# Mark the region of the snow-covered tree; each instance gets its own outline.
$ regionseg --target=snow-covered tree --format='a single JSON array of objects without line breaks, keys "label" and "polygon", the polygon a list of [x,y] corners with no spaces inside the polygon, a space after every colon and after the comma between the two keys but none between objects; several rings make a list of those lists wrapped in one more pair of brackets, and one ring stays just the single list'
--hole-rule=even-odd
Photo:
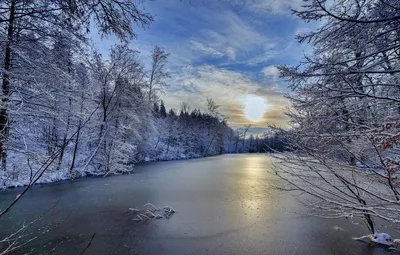
[{"label": "snow-covered tree", "polygon": [[[292,92],[289,96],[294,109],[288,113],[293,128],[288,131],[280,130],[293,151],[297,152],[297,156],[282,158],[283,164],[276,167],[276,173],[286,181],[288,190],[299,190],[315,198],[310,205],[319,210],[324,210],[330,217],[343,217],[360,218],[364,220],[372,234],[385,224],[377,226],[377,222],[388,221],[396,227],[400,218],[399,196],[397,187],[393,186],[391,169],[383,158],[387,154],[382,146],[376,144],[377,135],[383,131],[376,131],[387,119],[392,120],[398,116],[400,103],[399,59],[400,49],[398,24],[399,20],[400,1],[351,0],[338,0],[334,1],[314,0],[305,2],[304,8],[293,13],[305,21],[321,21],[320,27],[311,32],[296,36],[300,42],[307,42],[313,46],[313,54],[304,57],[298,66],[279,66],[281,76],[288,80]],[[393,150],[388,154],[395,158],[399,155],[399,151]],[[390,126],[396,135],[400,127],[394,124]]]},{"label": "snow-covered tree", "polygon": [[[21,148],[26,147],[27,141],[23,142],[25,135],[33,133],[35,128],[39,128],[38,121],[54,119],[54,123],[63,123],[64,127],[59,127],[45,131],[52,137],[48,144],[49,151],[56,147],[61,150],[58,164],[61,168],[64,153],[69,141],[67,137],[72,130],[72,112],[68,113],[72,109],[73,101],[77,101],[74,86],[74,57],[82,54],[81,46],[86,43],[86,36],[92,21],[101,35],[105,36],[113,34],[124,40],[134,37],[134,23],[141,26],[148,25],[152,20],[152,16],[142,11],[139,4],[129,1],[112,1],[108,0],[92,1],[58,1],[42,0],[34,1],[12,0],[5,0],[0,3],[0,26],[2,46],[1,75],[0,142],[0,156],[2,160],[2,169],[6,171],[8,151],[21,152]],[[18,118],[27,120],[31,119],[34,127],[19,126]],[[55,105],[56,99],[65,99],[67,107]]]},{"label": "snow-covered tree", "polygon": [[167,61],[169,54],[164,51],[159,47],[155,46],[151,54],[151,68],[149,73],[148,84],[148,99],[150,100],[157,101],[159,97],[159,93],[163,91],[166,86],[167,86],[166,79],[171,77],[166,68]]}]

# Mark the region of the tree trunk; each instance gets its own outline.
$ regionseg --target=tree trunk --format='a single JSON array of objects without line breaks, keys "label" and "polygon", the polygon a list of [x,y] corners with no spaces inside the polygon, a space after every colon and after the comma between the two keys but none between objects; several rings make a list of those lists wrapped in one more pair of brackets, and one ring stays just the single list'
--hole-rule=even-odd
[{"label": "tree trunk", "polygon": [[214,140],[215,136],[216,135],[213,136],[211,141],[207,147],[205,153],[204,151],[203,157],[206,157],[209,149],[211,146]]},{"label": "tree trunk", "polygon": [[102,100],[103,116],[103,122],[101,123],[99,137],[99,143],[102,138],[105,126],[107,119],[107,110],[106,93],[106,84],[104,81],[103,88],[103,96]]},{"label": "tree trunk", "polygon": [[72,162],[70,168],[69,172],[72,173],[73,170],[75,165],[77,150],[78,150],[78,146],[80,134],[81,126],[81,121],[79,121],[78,128],[76,136],[74,149]]},{"label": "tree trunk", "polygon": [[16,0],[12,0],[11,2],[9,19],[7,37],[7,41],[5,53],[4,66],[4,71],[2,81],[2,94],[0,116],[0,155],[2,162],[2,168],[5,172],[6,166],[7,152],[5,148],[5,143],[7,142],[8,130],[8,108],[10,85],[10,74],[12,66],[11,60],[11,56],[13,36],[14,31],[15,11]]},{"label": "tree trunk", "polygon": [[57,170],[60,170],[61,168],[62,163],[65,150],[68,144],[68,140],[67,140],[70,124],[70,115],[68,114],[67,124],[65,134],[63,138],[63,143],[61,149],[59,160],[57,168]]},{"label": "tree trunk", "polygon": [[[80,118],[78,124],[78,128],[76,136],[74,149],[72,162],[70,168],[70,172],[71,174],[75,166],[76,156],[78,149],[80,134],[82,126],[82,121],[80,116]],[[82,116],[83,111],[84,101],[84,95],[82,92],[81,101],[80,109],[80,113]],[[84,87],[84,82],[83,85]]]},{"label": "tree trunk", "polygon": [[238,153],[238,148],[239,138],[236,138],[235,147],[234,152],[237,153]]}]

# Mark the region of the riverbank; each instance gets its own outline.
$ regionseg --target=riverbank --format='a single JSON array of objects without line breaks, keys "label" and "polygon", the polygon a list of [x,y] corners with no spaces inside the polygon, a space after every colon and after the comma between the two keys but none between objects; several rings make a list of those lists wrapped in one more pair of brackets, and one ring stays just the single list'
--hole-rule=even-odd
[{"label": "riverbank", "polygon": [[[211,155],[206,156],[196,155],[191,155],[190,157],[185,155],[181,155],[174,158],[170,158],[166,159],[162,158],[144,158],[138,161],[132,165],[132,170],[127,172],[109,172],[109,173],[90,171],[75,171],[72,173],[67,169],[56,170],[52,169],[47,170],[39,180],[34,184],[46,184],[65,181],[69,180],[73,180],[90,177],[103,177],[119,175],[127,174],[131,174],[135,172],[135,166],[145,163],[158,162],[164,162],[182,160],[197,159],[201,158],[218,156],[223,155],[236,154],[234,153],[225,153],[227,154]],[[18,174],[11,172],[0,172],[0,192],[18,187],[22,187],[30,185],[30,171],[25,170]]]}]

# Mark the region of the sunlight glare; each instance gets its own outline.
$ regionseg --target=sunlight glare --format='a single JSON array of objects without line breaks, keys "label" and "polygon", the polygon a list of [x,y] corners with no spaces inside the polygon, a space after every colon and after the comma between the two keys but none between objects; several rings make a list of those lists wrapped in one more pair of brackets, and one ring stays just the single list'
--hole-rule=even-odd
[{"label": "sunlight glare", "polygon": [[245,116],[248,120],[253,122],[257,122],[261,121],[265,112],[267,107],[267,103],[265,99],[259,96],[253,94],[249,94],[249,95],[244,96],[242,100],[241,99],[243,106],[244,104],[244,110]]}]

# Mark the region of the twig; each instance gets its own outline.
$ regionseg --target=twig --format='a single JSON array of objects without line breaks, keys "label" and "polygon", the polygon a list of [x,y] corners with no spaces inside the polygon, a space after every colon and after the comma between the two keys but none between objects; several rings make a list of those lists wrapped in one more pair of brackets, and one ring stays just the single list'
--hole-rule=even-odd
[{"label": "twig", "polygon": [[93,240],[95,236],[95,234],[94,232],[89,242],[85,248],[80,254],[80,255],[84,254],[84,253],[89,247],[92,243]]}]

